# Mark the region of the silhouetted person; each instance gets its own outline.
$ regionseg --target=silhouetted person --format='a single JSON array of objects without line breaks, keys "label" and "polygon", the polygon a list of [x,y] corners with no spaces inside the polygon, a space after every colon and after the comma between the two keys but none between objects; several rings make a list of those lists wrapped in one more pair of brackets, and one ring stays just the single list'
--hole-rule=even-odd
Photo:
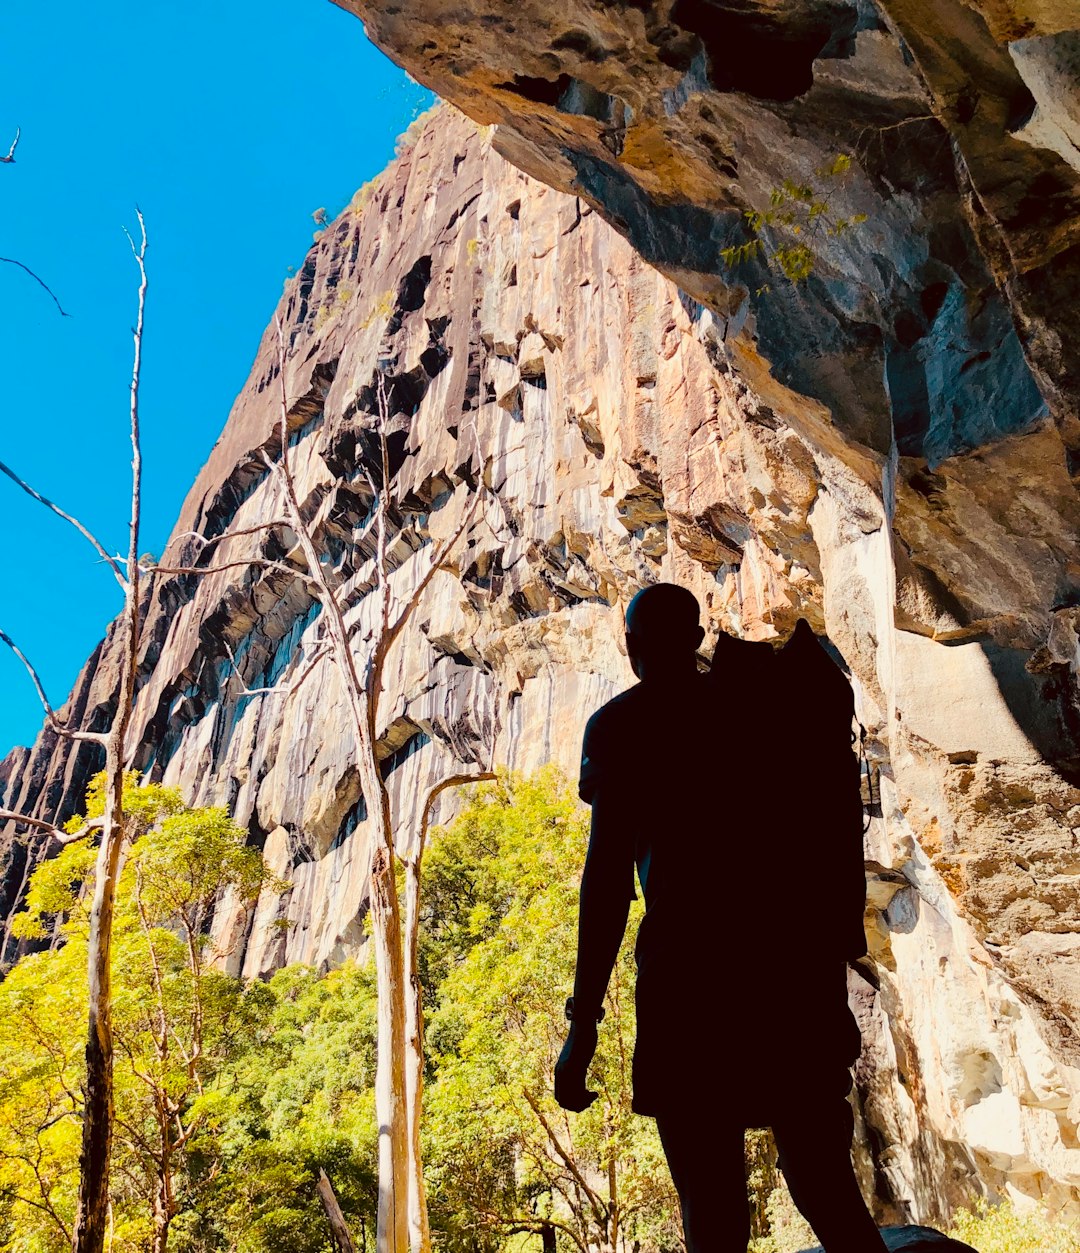
[{"label": "silhouetted person", "polygon": [[885,1248],[858,1189],[850,1157],[853,1117],[846,1099],[859,1046],[859,1031],[847,1005],[846,963],[866,953],[862,921],[865,898],[858,764],[851,750],[852,695],[846,680],[802,621],[784,649],[720,636],[709,676],[698,674],[695,653],[703,638],[696,599],[684,588],[660,583],[637,594],[627,610],[625,643],[638,682],[593,715],[585,731],[579,792],[592,807],[591,839],[581,886],[577,971],[568,1013],[572,1025],[556,1069],[555,1094],[562,1107],[581,1111],[596,1097],[585,1088],[605,991],[626,924],[636,866],[647,909],[637,936],[637,1035],[633,1063],[633,1109],[655,1118],[680,1201],[689,1253],[742,1253],[751,1237],[742,1145],[746,1127],[771,1126],[789,1190],[828,1253],[878,1253]]}]

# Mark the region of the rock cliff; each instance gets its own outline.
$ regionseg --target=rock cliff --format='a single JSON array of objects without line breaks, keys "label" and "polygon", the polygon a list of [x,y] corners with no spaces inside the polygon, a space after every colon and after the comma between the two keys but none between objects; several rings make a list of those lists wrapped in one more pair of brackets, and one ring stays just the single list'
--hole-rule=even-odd
[{"label": "rock cliff", "polygon": [[[403,596],[430,556],[429,538],[451,534],[478,483],[491,490],[447,570],[438,573],[392,660],[380,752],[407,839],[424,785],[448,764],[496,760],[526,770],[553,759],[572,773],[587,713],[631,680],[621,645],[621,614],[634,590],[662,576],[694,588],[710,627],[768,639],[804,616],[829,638],[851,674],[877,775],[877,813],[868,836],[868,933],[882,988],[852,981],[866,1042],[858,1073],[863,1171],[882,1218],[942,1222],[955,1202],[1001,1184],[1080,1214],[1079,984],[1076,719],[1078,509],[1061,418],[1009,303],[967,218],[948,140],[937,121],[913,121],[899,147],[884,137],[880,170],[836,185],[869,220],[823,250],[806,285],[763,271],[742,283],[715,250],[726,239],[669,183],[660,215],[627,182],[625,205],[646,215],[612,230],[593,191],[571,196],[523,174],[494,149],[520,143],[443,109],[417,130],[412,147],[323,233],[283,296],[290,458],[303,502],[363,639],[372,627],[372,548],[354,541],[370,510],[376,380],[387,378],[396,502],[390,557],[393,587]],[[240,968],[254,976],[287,961],[334,962],[361,945],[369,847],[342,696],[331,663],[316,659],[323,624],[301,581],[246,561],[288,558],[287,532],[243,533],[283,511],[261,456],[280,457],[276,334],[271,326],[223,433],[187,499],[162,564],[207,563],[205,540],[220,537],[213,559],[231,567],[210,577],[159,576],[150,590],[131,757],[138,769],[183,787],[191,803],[227,803],[292,887],[248,912],[226,901],[216,918]],[[45,732],[0,769],[3,804],[52,818],[72,811],[94,761]],[[747,114],[741,168],[763,193],[784,176],[783,141],[811,167],[837,143],[762,128]],[[925,111],[925,89],[892,32],[879,23],[849,33],[882,58],[874,87]],[[88,726],[108,720],[116,682],[108,638],[80,676],[70,707]],[[797,863],[774,867],[806,882],[803,914],[775,919],[795,947],[814,919],[814,840],[807,833]],[[7,830],[5,913],[25,874],[25,843]],[[772,777],[797,753],[777,710]],[[748,783],[717,776],[717,819],[722,825],[725,793]],[[671,136],[653,137],[658,169]],[[645,226],[666,258],[640,246]],[[839,82],[836,109],[853,107]]]}]

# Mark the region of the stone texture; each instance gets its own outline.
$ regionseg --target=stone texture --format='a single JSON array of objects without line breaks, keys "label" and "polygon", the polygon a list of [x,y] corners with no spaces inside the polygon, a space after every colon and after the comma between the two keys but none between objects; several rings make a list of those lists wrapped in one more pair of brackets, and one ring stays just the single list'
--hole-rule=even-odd
[{"label": "stone texture", "polygon": [[[1016,429],[1031,419],[1034,392],[1005,394],[975,358],[1010,333],[1010,315],[1045,398],[1071,440],[1076,436],[1080,351],[1070,330],[1080,281],[1079,16],[1070,0],[782,0],[652,0],[617,6],[594,0],[524,0],[511,11],[491,2],[336,0],[363,19],[369,36],[418,78],[481,123],[498,123],[497,149],[535,177],[589,200],[654,264],[715,311],[743,322],[779,378],[824,402],[845,432],[886,451],[891,406],[902,451],[924,451],[932,458],[984,442],[990,427]],[[770,190],[789,178],[802,181],[835,150],[853,155],[858,175],[833,197],[838,209],[868,212],[872,226],[845,240],[822,241],[812,300],[804,303],[754,270],[725,282],[719,249],[740,238],[740,213],[767,208]],[[938,407],[933,393],[953,354],[971,371],[963,388],[983,395],[958,411]],[[971,229],[979,241],[987,301],[955,302],[960,287],[973,285],[959,237]],[[926,234],[918,223],[935,197],[948,197],[955,209],[947,228]],[[790,347],[798,339],[811,351],[795,356]],[[917,368],[928,354],[938,367]]]},{"label": "stone texture", "polygon": [[[911,1225],[902,1227],[889,1227],[882,1229],[881,1233],[886,1246],[891,1251],[907,1253],[977,1253],[970,1246],[958,1241],[950,1239],[934,1229]],[[824,1253],[819,1245],[803,1253]]]},{"label": "stone texture", "polygon": [[[498,156],[492,136],[446,108],[416,131],[414,145],[324,232],[283,295],[290,457],[301,498],[346,597],[359,648],[372,629],[372,544],[356,540],[370,509],[376,372],[387,376],[398,499],[390,551],[393,588],[404,596],[481,482],[491,493],[447,570],[437,575],[391,661],[380,746],[406,845],[424,787],[448,764],[497,760],[527,771],[550,760],[573,772],[587,714],[631,680],[621,641],[621,613],[637,588],[660,577],[686,583],[702,600],[709,632],[781,637],[801,614],[827,636],[851,673],[874,767],[877,814],[868,836],[868,930],[879,990],[853,976],[852,995],[866,1034],[857,1080],[861,1175],[883,1221],[947,1223],[954,1205],[1000,1189],[1080,1215],[1079,923],[1073,890],[1080,793],[1075,787],[1077,515],[1062,427],[1049,420],[973,236],[964,226],[953,172],[902,164],[892,194],[875,185],[874,261],[893,303],[881,305],[865,278],[825,273],[799,290],[776,281],[774,322],[714,272],[708,307],[644,260],[586,201],[538,183]],[[362,947],[369,845],[340,686],[326,660],[296,686],[322,636],[319,614],[300,581],[250,565],[203,577],[160,577],[151,590],[130,756],[149,776],[180,784],[191,803],[227,803],[292,888],[249,909],[223,901],[215,922],[237,968],[258,976],[289,960],[327,965]],[[225,428],[187,499],[164,558],[179,565],[210,558],[199,543],[283,514],[260,453],[280,457],[276,339],[271,327]],[[987,334],[974,365],[937,376],[936,455],[894,448],[886,362],[895,317],[961,317]],[[46,734],[0,769],[6,804],[52,818],[70,813],[95,762]],[[108,639],[89,662],[71,698],[75,716],[100,726],[115,692],[114,652]],[[916,109],[912,72],[886,29],[867,25],[855,39],[879,51],[862,68]],[[777,919],[795,947],[814,919],[813,841],[779,872],[806,877],[805,911]],[[214,560],[291,556],[288,531],[221,540]],[[776,113],[739,166],[765,190],[780,171]],[[792,744],[778,709],[767,782],[717,780],[717,824],[727,788],[776,786]],[[685,202],[667,201],[671,219],[652,219],[673,250],[708,233]],[[1004,431],[987,419],[987,397],[1001,391],[1038,402]],[[4,913],[19,892],[26,858],[7,829]],[[935,371],[949,337],[901,362],[896,378]],[[811,167],[825,151],[794,135],[791,148]],[[673,137],[657,136],[657,180]]]}]

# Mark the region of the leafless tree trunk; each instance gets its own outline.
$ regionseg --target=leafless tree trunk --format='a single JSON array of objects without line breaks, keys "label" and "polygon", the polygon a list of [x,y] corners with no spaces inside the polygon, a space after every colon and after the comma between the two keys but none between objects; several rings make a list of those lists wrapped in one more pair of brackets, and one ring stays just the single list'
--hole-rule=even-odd
[{"label": "leafless tree trunk", "polygon": [[496,774],[491,770],[447,776],[430,789],[422,811],[420,827],[414,853],[406,862],[405,963],[406,1006],[405,1029],[406,1053],[406,1095],[409,1159],[409,1236],[411,1253],[431,1253],[431,1241],[427,1207],[420,1134],[423,1103],[424,1027],[423,992],[418,966],[418,949],[422,863],[434,804],[443,791],[470,783],[496,779]]},{"label": "leafless tree trunk", "polygon": [[288,464],[288,405],[284,337],[280,318],[277,322],[280,391],[281,459],[277,462],[263,453],[264,461],[283,486],[289,525],[298,539],[309,581],[325,611],[331,653],[343,680],[356,739],[357,768],[372,827],[370,898],[377,995],[376,1115],[379,1127],[377,1253],[405,1253],[409,1246],[409,1193],[416,1196],[418,1232],[427,1230],[418,1129],[414,1144],[410,1140],[407,1047],[408,993],[402,937],[402,922],[395,873],[398,848],[389,792],[378,762],[379,706],[386,664],[393,644],[401,634],[436,572],[441,569],[472,519],[481,495],[477,492],[456,531],[438,549],[402,607],[393,614],[387,566],[387,522],[390,493],[390,466],[386,435],[387,405],[385,389],[380,378],[377,419],[381,460],[381,484],[369,483],[377,504],[370,524],[376,528],[376,571],[379,591],[378,616],[374,637],[363,666],[358,666],[341,602],[319,559],[311,529],[304,519]]},{"label": "leafless tree trunk", "polygon": [[142,212],[138,212],[142,243],[131,247],[140,271],[138,312],[134,335],[134,358],[130,392],[130,433],[132,452],[132,487],[128,552],[124,583],[124,603],[120,619],[121,663],[116,712],[106,741],[106,788],[104,822],[97,860],[88,944],[89,1019],[86,1052],[87,1067],[80,1169],[80,1188],[73,1243],[74,1253],[102,1253],[107,1225],[109,1198],[108,1192],[113,1113],[113,1046],[111,1012],[111,949],[114,906],[124,828],[123,797],[126,739],[134,701],[139,637],[139,538],[141,503],[141,456],[139,418],[141,355],[147,285],[145,261],[147,238]]},{"label": "leafless tree trunk", "polygon": [[[37,671],[10,637],[0,630],[0,640],[14,652],[28,671],[45,711],[46,725],[66,738],[97,743],[105,748],[107,785],[104,815],[99,823],[88,824],[79,835],[100,828],[102,835],[97,861],[88,944],[89,1011],[86,1053],[87,1071],[84,1095],[79,1197],[72,1242],[75,1253],[102,1253],[109,1222],[109,1165],[113,1117],[111,999],[111,949],[114,902],[124,825],[122,788],[125,762],[125,741],[133,704],[139,632],[138,606],[139,596],[138,544],[141,503],[141,460],[138,405],[147,279],[145,264],[147,241],[144,219],[139,212],[140,244],[128,237],[140,274],[137,322],[133,330],[134,358],[130,391],[130,432],[132,451],[132,489],[127,560],[112,556],[82,523],[31,487],[6,465],[0,464],[0,470],[23,490],[73,526],[92,544],[111,570],[124,594],[118,637],[120,641],[120,682],[116,714],[108,733],[85,731],[61,722],[49,702]],[[72,839],[47,822],[5,813],[6,819],[26,822],[64,841]]]}]

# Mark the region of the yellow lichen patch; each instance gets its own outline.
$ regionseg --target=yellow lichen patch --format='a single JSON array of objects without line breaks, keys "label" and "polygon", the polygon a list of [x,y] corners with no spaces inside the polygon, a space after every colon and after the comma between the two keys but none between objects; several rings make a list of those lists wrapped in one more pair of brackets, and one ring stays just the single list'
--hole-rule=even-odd
[{"label": "yellow lichen patch", "polygon": [[931,857],[939,855],[943,847],[942,833],[938,819],[935,817],[919,832],[917,836],[920,847]]},{"label": "yellow lichen patch", "polygon": [[967,889],[967,877],[964,858],[952,855],[940,855],[931,857],[931,863],[948,889],[951,895],[958,898],[963,896]]},{"label": "yellow lichen patch", "polygon": [[626,132],[619,158],[620,164],[632,167],[652,194],[662,198],[685,198],[688,194],[700,204],[718,204],[725,200],[722,194],[724,183],[717,178],[716,169],[704,162],[689,158],[685,151],[675,146],[665,128],[654,121],[647,119],[630,127]]}]

